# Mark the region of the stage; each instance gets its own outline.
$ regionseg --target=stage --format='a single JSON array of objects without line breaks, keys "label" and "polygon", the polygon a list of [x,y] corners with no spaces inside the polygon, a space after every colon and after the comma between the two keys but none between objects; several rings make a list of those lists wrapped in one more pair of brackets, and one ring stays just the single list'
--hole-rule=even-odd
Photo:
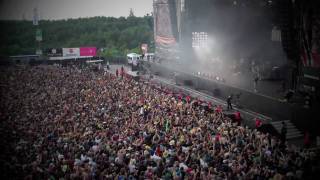
[{"label": "stage", "polygon": [[[171,79],[175,84],[188,87],[188,88],[196,90],[225,101],[227,97],[231,94],[241,93],[240,102],[240,108],[247,109],[256,112],[267,117],[270,117],[270,121],[291,120],[299,129],[303,131],[308,130],[318,134],[315,122],[316,122],[316,107],[309,109],[304,109],[301,105],[293,103],[289,103],[282,100],[277,97],[268,95],[261,93],[256,93],[251,90],[245,89],[240,87],[236,87],[231,84],[221,82],[210,79],[205,78],[185,71],[179,71],[173,68],[175,67],[156,63],[146,62],[150,72],[164,79]],[[265,90],[270,89],[274,89],[274,87],[270,84],[261,84],[260,88]]]}]

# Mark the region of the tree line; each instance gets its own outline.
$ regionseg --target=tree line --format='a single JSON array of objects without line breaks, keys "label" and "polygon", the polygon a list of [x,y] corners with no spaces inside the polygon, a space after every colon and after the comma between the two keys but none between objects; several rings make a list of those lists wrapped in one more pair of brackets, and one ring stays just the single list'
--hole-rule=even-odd
[{"label": "tree line", "polygon": [[119,57],[123,56],[127,53],[132,52],[140,53],[140,47],[142,43],[147,43],[149,46],[149,51],[154,51],[153,32],[153,17],[149,15],[142,17],[137,17],[131,14],[130,16],[117,18],[113,17],[96,17],[61,20],[41,20],[38,26],[33,25],[32,21],[22,20],[1,20],[0,23],[1,30],[0,37],[0,55],[5,56],[27,54],[34,54],[39,45],[36,41],[35,36],[36,31],[38,28],[42,30],[42,35],[43,39],[40,46],[43,51],[49,48],[76,47],[93,46],[99,48],[99,55],[107,57]]}]

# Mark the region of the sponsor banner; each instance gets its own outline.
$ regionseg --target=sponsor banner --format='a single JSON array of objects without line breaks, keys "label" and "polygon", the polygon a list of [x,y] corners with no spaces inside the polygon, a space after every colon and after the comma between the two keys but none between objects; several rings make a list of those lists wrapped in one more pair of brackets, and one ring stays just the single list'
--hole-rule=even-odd
[{"label": "sponsor banner", "polygon": [[46,53],[48,57],[62,57],[63,52],[62,54],[62,48],[49,48],[51,49],[47,49],[47,53]]},{"label": "sponsor banner", "polygon": [[78,56],[72,56],[64,57],[60,56],[62,57],[49,57],[49,60],[86,60],[88,58],[92,58],[92,56],[80,56],[82,57]]},{"label": "sponsor banner", "polygon": [[155,27],[156,33],[155,31],[156,35],[157,35],[165,37],[173,37],[172,21],[171,20],[170,14],[170,9],[169,0],[159,0],[155,2],[155,21],[156,29]]},{"label": "sponsor banner", "polygon": [[80,56],[96,56],[96,54],[97,50],[96,47],[80,47]]},{"label": "sponsor banner", "polygon": [[[168,0],[153,0],[154,4],[154,33],[156,49],[156,53],[160,56],[168,57],[169,56],[168,51],[172,50],[177,48],[178,43],[177,42],[176,36],[178,32],[177,27],[177,19],[176,19],[172,16],[170,16],[170,14],[175,13],[175,6],[174,1]],[[157,51],[160,50],[161,52]]]},{"label": "sponsor banner", "polygon": [[80,48],[62,48],[62,53],[64,57],[79,57],[80,55]]}]

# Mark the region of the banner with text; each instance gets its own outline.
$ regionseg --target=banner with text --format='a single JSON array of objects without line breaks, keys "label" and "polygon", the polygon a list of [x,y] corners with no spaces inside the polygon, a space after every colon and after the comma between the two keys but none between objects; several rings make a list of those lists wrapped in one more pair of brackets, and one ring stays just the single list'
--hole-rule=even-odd
[{"label": "banner with text", "polygon": [[47,48],[47,53],[46,53],[48,57],[61,57],[63,55],[62,50],[62,48],[49,48],[48,50]]},{"label": "banner with text", "polygon": [[63,56],[66,57],[79,57],[80,55],[80,48],[62,48]]},{"label": "banner with text", "polygon": [[96,56],[96,54],[97,50],[96,47],[80,47],[80,56]]},{"label": "banner with text", "polygon": [[166,59],[171,59],[177,56],[176,54],[178,46],[178,40],[177,42],[178,32],[177,21],[176,10],[177,12],[175,1],[171,0],[153,0],[154,8],[154,29],[155,49],[156,57]]}]

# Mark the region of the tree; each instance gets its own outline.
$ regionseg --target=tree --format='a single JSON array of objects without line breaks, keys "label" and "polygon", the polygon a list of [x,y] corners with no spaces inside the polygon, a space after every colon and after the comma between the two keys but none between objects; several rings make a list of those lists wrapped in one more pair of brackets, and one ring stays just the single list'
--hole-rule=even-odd
[{"label": "tree", "polygon": [[[42,47],[44,52],[48,48],[78,47],[85,46],[94,46],[98,48],[105,48],[106,51],[111,50],[108,54],[109,56],[118,55],[125,56],[125,50],[129,51],[137,48],[139,49],[141,43],[146,43],[151,45],[153,41],[153,20],[152,16],[134,17],[132,8],[129,13],[133,16],[116,18],[112,17],[101,17],[83,18],[63,20],[41,20],[40,25],[43,32],[43,38]],[[32,21],[0,20],[1,33],[0,34],[0,55],[34,54],[38,44],[35,42],[35,28],[32,24]]]}]

